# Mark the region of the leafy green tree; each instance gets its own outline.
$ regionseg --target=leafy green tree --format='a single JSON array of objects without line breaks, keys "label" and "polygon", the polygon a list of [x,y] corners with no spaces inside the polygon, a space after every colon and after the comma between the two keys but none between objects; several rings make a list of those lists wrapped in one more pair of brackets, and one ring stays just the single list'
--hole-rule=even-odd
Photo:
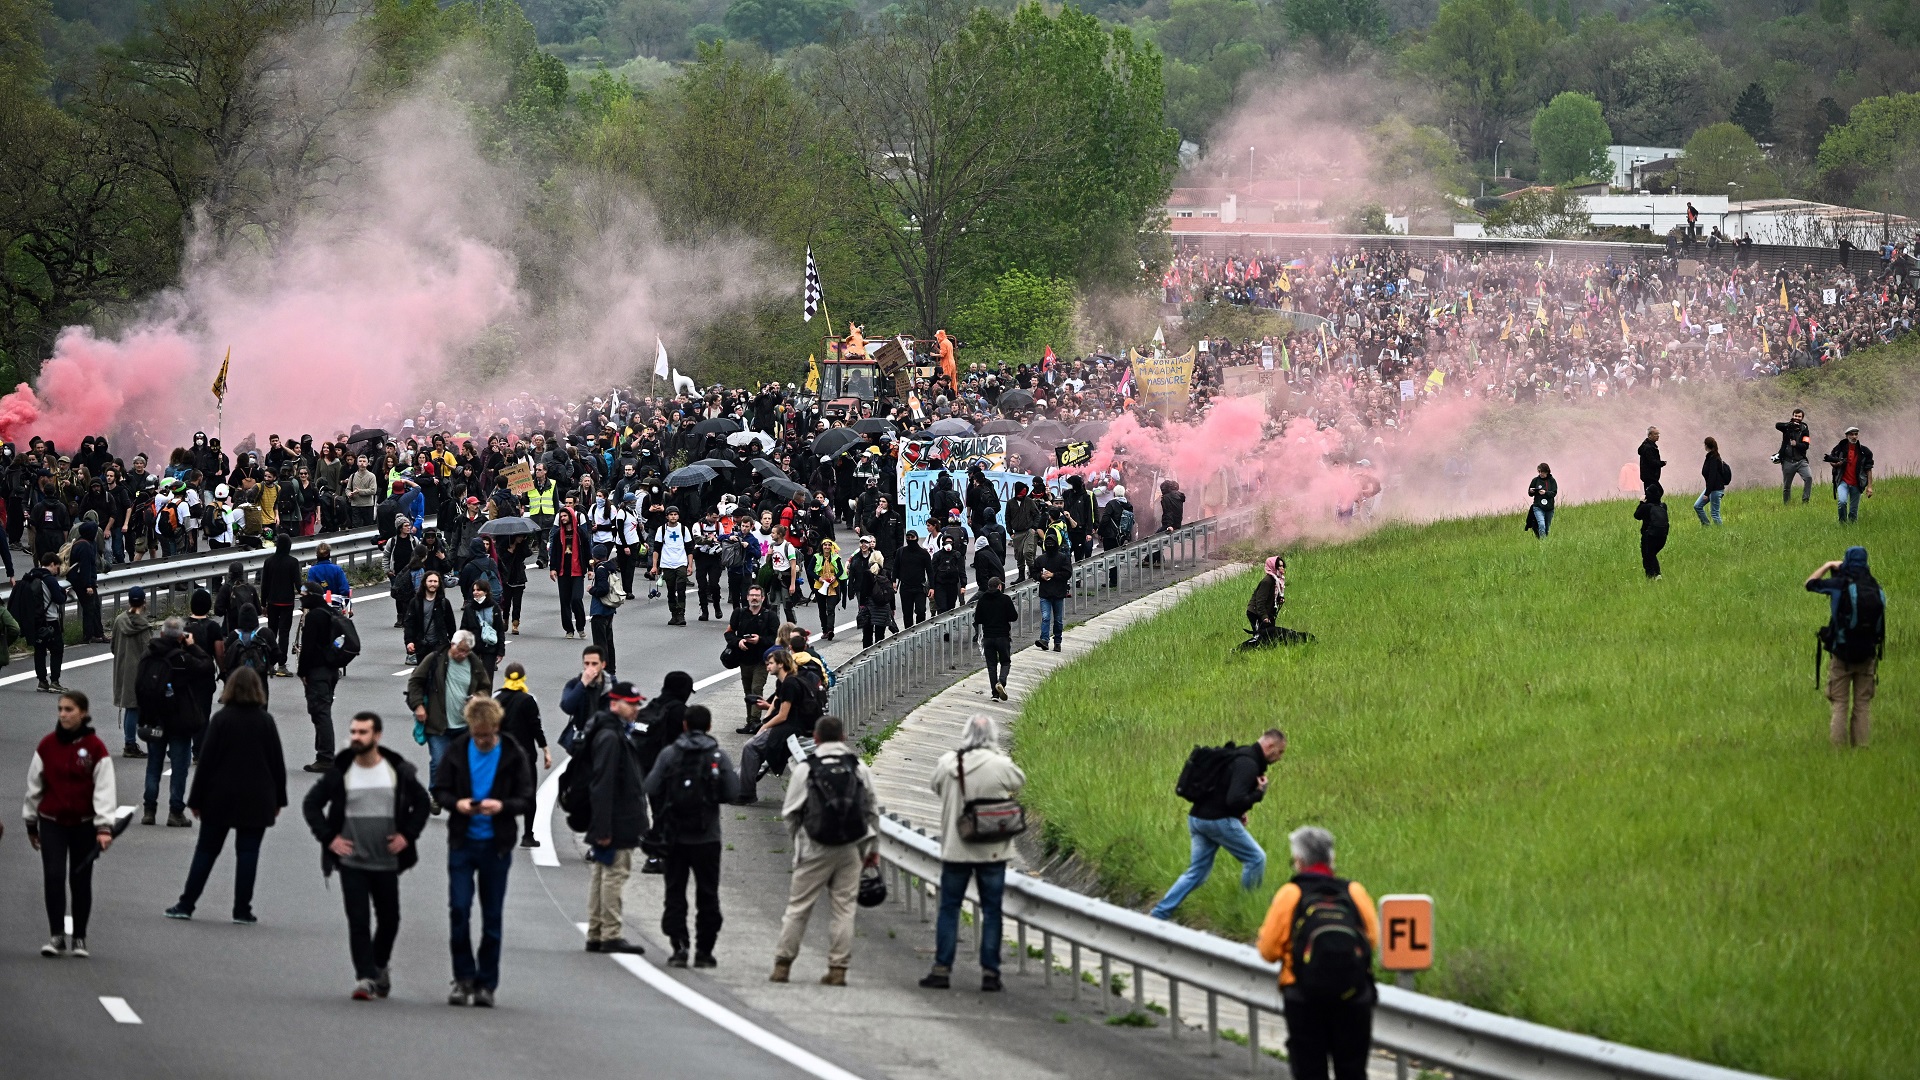
[{"label": "leafy green tree", "polygon": [[1690,190],[1701,193],[1730,193],[1739,198],[1768,198],[1780,194],[1780,182],[1752,137],[1735,123],[1723,122],[1702,128],[1687,142],[1681,164],[1682,182]]},{"label": "leafy green tree", "polygon": [[978,292],[954,315],[952,329],[967,346],[1036,352],[1051,344],[1065,348],[1073,336],[1072,325],[1075,291],[1071,281],[1045,277],[1015,267]]},{"label": "leafy green tree", "polygon": [[730,35],[741,40],[754,41],[770,51],[779,52],[793,46],[822,40],[830,29],[849,17],[854,9],[842,0],[731,0],[724,18],[724,25]]},{"label": "leafy green tree", "polygon": [[1599,102],[1589,95],[1573,92],[1562,92],[1536,114],[1531,125],[1531,137],[1540,162],[1541,180],[1556,184],[1608,175],[1607,147],[1613,139],[1603,116]]},{"label": "leafy green tree", "polygon": [[1703,115],[1725,107],[1728,77],[1721,60],[1696,37],[1668,34],[1636,49],[1612,67],[1609,78],[1615,90],[1612,102],[1602,101],[1615,136],[1624,142],[1660,146],[1678,146],[1699,125]]},{"label": "leafy green tree", "polygon": [[1173,0],[1165,20],[1151,25],[1153,40],[1165,55],[1166,119],[1186,138],[1203,145],[1211,129],[1239,100],[1239,90],[1247,75],[1267,65],[1283,37],[1270,12],[1246,0]]},{"label": "leafy green tree", "polygon": [[1750,82],[1735,102],[1730,119],[1756,141],[1771,141],[1773,137],[1774,109],[1771,98],[1758,82]]},{"label": "leafy green tree", "polygon": [[1914,182],[1920,179],[1920,93],[1902,93],[1865,99],[1852,108],[1845,124],[1829,130],[1820,147],[1817,161],[1821,183],[1837,196],[1846,197],[1864,192],[1867,201],[1890,204],[1897,201],[1903,208],[1911,210],[1920,196]]},{"label": "leafy green tree", "polygon": [[1288,30],[1295,38],[1314,40],[1326,56],[1342,61],[1347,60],[1359,45],[1380,45],[1388,36],[1388,17],[1378,0],[1285,0],[1283,19]]},{"label": "leafy green tree", "polygon": [[1533,83],[1550,37],[1547,27],[1514,0],[1447,0],[1426,36],[1403,54],[1406,64],[1415,73],[1435,80],[1451,116],[1460,125],[1469,154],[1479,159],[1491,157],[1497,141],[1511,133],[1515,121],[1533,107]]}]

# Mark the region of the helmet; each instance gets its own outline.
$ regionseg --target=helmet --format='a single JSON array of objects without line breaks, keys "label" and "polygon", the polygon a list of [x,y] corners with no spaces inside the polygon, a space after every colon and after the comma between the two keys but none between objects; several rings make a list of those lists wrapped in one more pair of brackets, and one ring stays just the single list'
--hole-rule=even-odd
[{"label": "helmet", "polygon": [[888,893],[887,886],[883,875],[877,866],[862,870],[857,897],[858,906],[870,908],[879,906],[887,901]]}]

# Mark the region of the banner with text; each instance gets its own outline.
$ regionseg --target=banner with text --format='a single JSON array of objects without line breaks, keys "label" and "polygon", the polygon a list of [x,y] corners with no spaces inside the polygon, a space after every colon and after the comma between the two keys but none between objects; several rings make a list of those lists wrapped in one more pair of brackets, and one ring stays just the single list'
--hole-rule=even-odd
[{"label": "banner with text", "polygon": [[[919,533],[923,543],[928,539],[928,522],[931,495],[941,470],[913,470],[902,475],[899,491],[907,529]],[[1004,507],[1015,496],[1014,485],[1025,483],[1031,490],[1035,485],[1035,478],[1026,474],[989,470],[984,474],[1001,498],[1000,524],[1004,527]],[[964,496],[967,477],[964,471],[948,471],[956,490]]]}]

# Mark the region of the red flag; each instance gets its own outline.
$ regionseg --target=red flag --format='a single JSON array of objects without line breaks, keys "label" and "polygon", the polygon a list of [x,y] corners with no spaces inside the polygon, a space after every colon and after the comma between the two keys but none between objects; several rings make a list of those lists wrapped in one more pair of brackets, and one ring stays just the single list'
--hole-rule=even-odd
[{"label": "red flag", "polygon": [[1043,356],[1042,367],[1043,372],[1050,371],[1056,361],[1056,355],[1049,344],[1046,348]]}]

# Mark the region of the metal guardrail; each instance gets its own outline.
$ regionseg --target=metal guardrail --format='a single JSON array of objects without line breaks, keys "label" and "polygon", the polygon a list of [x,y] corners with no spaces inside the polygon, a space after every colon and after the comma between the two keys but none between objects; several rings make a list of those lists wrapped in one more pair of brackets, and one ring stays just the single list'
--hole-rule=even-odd
[{"label": "metal guardrail", "polygon": [[[836,672],[831,695],[832,711],[852,727],[866,723],[911,689],[941,675],[959,676],[985,666],[981,650],[972,639],[972,605],[966,604],[916,624],[861,651]],[[1186,570],[1253,524],[1256,512],[1245,509],[1152,535],[1122,547],[1098,553],[1074,565],[1073,588],[1065,603],[1068,619],[1086,610],[1111,578],[1120,590],[1130,590]],[[1023,632],[1038,636],[1040,609],[1036,580],[1006,590],[1021,614],[1014,638],[1017,646]]]},{"label": "metal guardrail", "polygon": [[[227,572],[232,563],[241,562],[250,574],[259,569],[273,548],[251,550],[232,548],[221,551],[131,563],[101,575],[97,587],[102,606],[103,620],[109,623],[125,603],[126,592],[137,584],[147,592],[150,609],[161,610],[181,594],[189,594],[198,585],[209,585]],[[354,566],[377,559],[381,554],[374,545],[377,529],[366,529],[295,539],[292,553],[308,562],[319,543],[329,543],[333,560],[351,573]],[[11,588],[0,592],[0,599],[11,595]],[[68,603],[69,611],[77,610],[76,604]]]},{"label": "metal guardrail", "polygon": [[[1070,956],[1066,968],[1076,999],[1082,988],[1083,952],[1099,956],[1098,994],[1111,1010],[1114,966],[1131,966],[1135,1008],[1141,1007],[1145,974],[1159,975],[1167,983],[1170,1038],[1181,1038],[1181,990],[1188,987],[1205,995],[1209,1040],[1219,1038],[1222,1001],[1244,1008],[1250,1072],[1262,1067],[1261,1016],[1282,1013],[1276,965],[1263,960],[1251,946],[1157,919],[1010,870],[1003,898],[1003,917],[1013,928],[1019,972],[1026,972],[1030,938],[1037,933],[1046,978],[1050,984],[1061,942]],[[1765,1080],[1752,1074],[1610,1042],[1480,1010],[1383,984],[1372,1027],[1375,1045],[1464,1076],[1517,1080]],[[923,921],[941,876],[940,842],[890,816],[882,816],[878,852],[896,876],[890,893],[910,905],[918,895]],[[973,926],[981,926],[976,903]]]}]

